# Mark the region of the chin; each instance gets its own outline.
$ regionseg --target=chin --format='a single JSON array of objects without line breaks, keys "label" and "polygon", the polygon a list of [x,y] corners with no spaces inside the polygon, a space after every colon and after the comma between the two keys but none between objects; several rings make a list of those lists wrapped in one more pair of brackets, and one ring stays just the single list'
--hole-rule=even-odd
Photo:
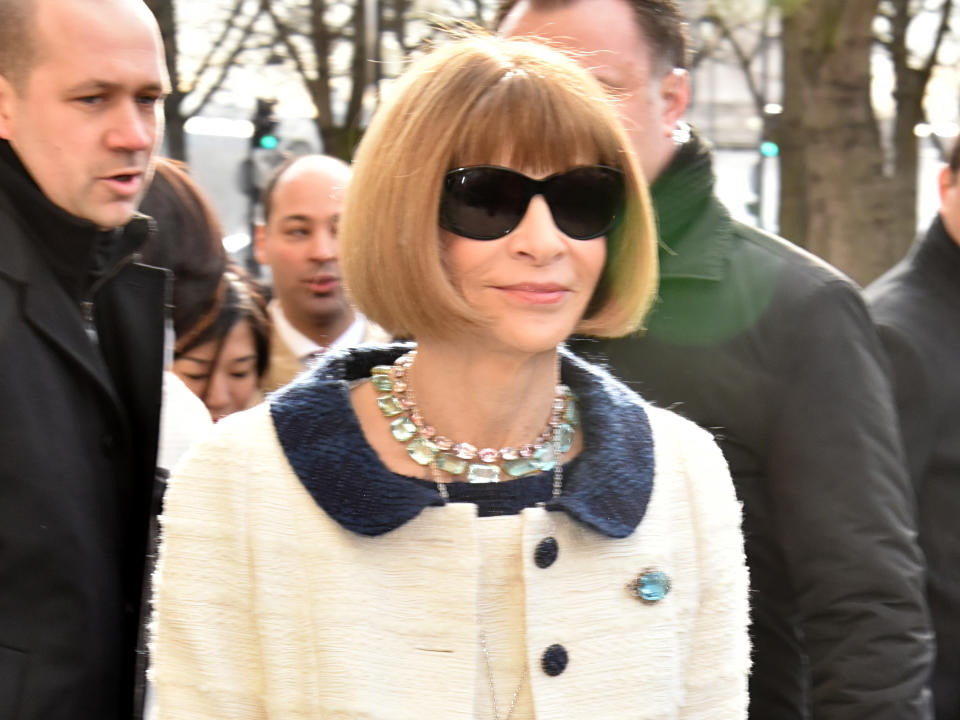
[{"label": "chin", "polygon": [[95,223],[101,229],[108,230],[125,225],[131,220],[134,215],[137,208],[133,203],[119,207],[115,207],[100,209],[92,209],[85,214],[77,216]]}]

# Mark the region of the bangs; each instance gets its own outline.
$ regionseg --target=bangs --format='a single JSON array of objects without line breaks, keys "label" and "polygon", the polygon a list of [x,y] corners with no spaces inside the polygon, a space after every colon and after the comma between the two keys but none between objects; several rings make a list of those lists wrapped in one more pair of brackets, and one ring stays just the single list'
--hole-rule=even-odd
[{"label": "bangs", "polygon": [[598,96],[571,83],[568,77],[561,83],[533,68],[504,68],[504,75],[486,91],[465,114],[458,136],[459,144],[454,149],[449,168],[485,164],[502,165],[526,172],[547,174],[580,165],[602,164],[622,169],[621,140],[609,128],[609,108],[598,107]]}]

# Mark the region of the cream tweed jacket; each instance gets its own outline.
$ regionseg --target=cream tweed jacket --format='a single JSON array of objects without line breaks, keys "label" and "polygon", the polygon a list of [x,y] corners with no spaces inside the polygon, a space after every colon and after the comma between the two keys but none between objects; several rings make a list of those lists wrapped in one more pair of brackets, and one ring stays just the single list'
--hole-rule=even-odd
[{"label": "cream tweed jacket", "polygon": [[[476,613],[478,554],[476,506],[467,503],[429,504],[390,530],[365,535],[345,527],[344,511],[297,476],[278,431],[285,394],[272,401],[223,420],[171,478],[162,520],[163,538],[155,584],[150,676],[155,685],[159,720],[254,719],[473,720],[478,658]],[[589,514],[535,506],[521,511],[527,659],[536,717],[552,720],[732,720],[746,717],[749,660],[747,575],[740,532],[740,511],[723,458],[709,434],[672,413],[648,406],[631,394],[650,422],[652,483],[641,521],[614,536],[593,527]],[[627,392],[607,376],[565,355],[564,378],[580,399],[586,427],[591,411],[583,396]],[[630,581],[651,568],[666,572],[672,588],[660,602],[645,604],[626,588]],[[348,409],[346,378],[327,365],[283,392],[296,394],[298,384],[332,385]],[[560,643],[570,658],[564,671],[552,677],[540,669],[543,650]],[[551,535],[560,549],[554,564],[542,569],[534,561],[536,544]],[[622,481],[616,477],[603,480],[613,488]],[[336,479],[363,484],[363,477]]]}]

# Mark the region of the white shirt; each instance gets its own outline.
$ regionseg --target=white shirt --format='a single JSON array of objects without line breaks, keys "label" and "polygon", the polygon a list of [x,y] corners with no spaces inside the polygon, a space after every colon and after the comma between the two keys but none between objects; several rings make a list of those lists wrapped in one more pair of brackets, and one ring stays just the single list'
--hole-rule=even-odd
[{"label": "white shirt", "polygon": [[331,350],[354,346],[362,344],[367,330],[367,319],[358,311],[354,311],[354,319],[350,326],[339,336],[327,346],[320,345],[296,329],[285,316],[278,300],[274,299],[269,303],[268,308],[275,329],[282,340],[305,368],[309,361],[317,354]]}]

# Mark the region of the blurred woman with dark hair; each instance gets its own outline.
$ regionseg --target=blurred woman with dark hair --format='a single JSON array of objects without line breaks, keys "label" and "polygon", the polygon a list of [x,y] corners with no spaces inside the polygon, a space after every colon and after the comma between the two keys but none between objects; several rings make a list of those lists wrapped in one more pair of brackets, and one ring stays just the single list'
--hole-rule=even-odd
[{"label": "blurred woman with dark hair", "polygon": [[231,267],[222,276],[213,305],[206,313],[200,314],[197,307],[191,308],[193,314],[184,314],[182,320],[189,329],[177,336],[173,371],[204,403],[215,422],[229,414],[249,407],[262,399],[260,385],[269,361],[270,324],[266,311],[266,303],[256,283],[236,267]]}]

